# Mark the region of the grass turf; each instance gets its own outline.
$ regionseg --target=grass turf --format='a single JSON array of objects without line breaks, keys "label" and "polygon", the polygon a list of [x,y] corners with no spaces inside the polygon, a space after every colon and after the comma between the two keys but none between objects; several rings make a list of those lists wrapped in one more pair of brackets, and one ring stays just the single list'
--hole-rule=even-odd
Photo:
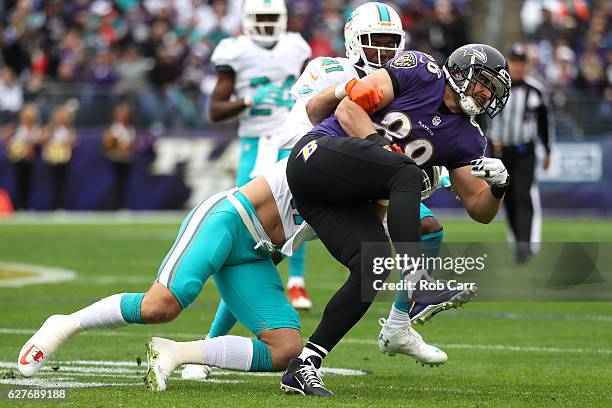
[{"label": "grass turf", "polygon": [[[609,367],[612,360],[612,303],[497,302],[476,302],[459,311],[446,312],[436,317],[432,324],[418,329],[426,340],[445,349],[450,360],[440,368],[421,367],[405,356],[388,357],[379,353],[376,344],[379,327],[377,319],[388,314],[388,304],[376,303],[365,317],[333,351],[325,362],[325,366],[363,370],[372,375],[326,376],[326,385],[336,393],[336,398],[324,401],[325,405],[360,406],[478,407],[551,406],[610,406],[612,377]],[[0,307],[2,314],[0,329],[0,370],[6,374],[15,362],[20,348],[30,335],[27,330],[37,329],[50,314],[70,313],[112,293],[145,291],[155,276],[158,266],[174,239],[179,225],[158,224],[0,224],[0,261],[59,267],[77,271],[77,279],[68,282],[12,288],[0,287]],[[154,394],[141,387],[145,366],[112,366],[108,363],[78,363],[81,373],[71,369],[71,360],[131,362],[144,358],[144,344],[149,336],[158,335],[183,340],[196,339],[206,333],[212,320],[218,299],[213,283],[209,282],[197,301],[173,323],[157,326],[134,326],[114,331],[107,330],[81,333],[58,351],[49,367],[58,366],[59,370],[40,373],[40,378],[64,382],[133,385],[73,388],[62,405],[82,407],[151,406],[307,406],[321,402],[281,393],[278,384],[279,376],[250,376],[219,373],[212,377],[221,382],[197,382],[172,379],[165,393]],[[307,281],[315,306],[311,311],[301,314],[304,336],[310,334],[318,323],[325,303],[347,274],[326,252],[319,242],[308,247]],[[579,241],[610,242],[612,223],[599,220],[566,221],[555,220],[545,223],[543,240],[549,242]],[[464,221],[447,221],[445,225],[447,241],[502,242],[505,236],[503,223],[499,222],[486,226]],[[237,327],[232,334],[250,335],[243,327]],[[0,389],[20,388],[4,384]],[[281,273],[286,276],[286,266],[281,266]],[[106,372],[93,372],[106,367]]]}]

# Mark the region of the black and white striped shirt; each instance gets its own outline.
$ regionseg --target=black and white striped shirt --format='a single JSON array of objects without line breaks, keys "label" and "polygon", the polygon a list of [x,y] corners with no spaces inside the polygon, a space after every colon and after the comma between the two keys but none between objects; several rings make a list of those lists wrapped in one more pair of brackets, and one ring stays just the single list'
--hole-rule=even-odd
[{"label": "black and white striped shirt", "polygon": [[549,154],[554,134],[554,127],[551,108],[543,85],[535,79],[526,75],[522,81],[513,81],[508,101],[502,112],[493,118],[489,124],[487,134],[492,143],[506,147],[519,145],[535,141],[538,136]]}]

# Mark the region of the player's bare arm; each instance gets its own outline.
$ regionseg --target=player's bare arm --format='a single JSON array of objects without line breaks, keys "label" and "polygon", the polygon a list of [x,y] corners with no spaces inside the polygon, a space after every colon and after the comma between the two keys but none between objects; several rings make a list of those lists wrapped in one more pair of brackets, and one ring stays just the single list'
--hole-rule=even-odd
[{"label": "player's bare arm", "polygon": [[461,199],[464,207],[472,219],[478,222],[486,224],[491,222],[495,217],[501,206],[503,200],[503,196],[499,199],[493,196],[490,186],[484,181],[472,175],[470,166],[464,166],[449,171],[452,185],[455,191]]},{"label": "player's bare arm", "polygon": [[330,86],[310,99],[306,104],[306,110],[309,120],[314,126],[332,114],[337,107],[340,101],[338,99],[335,94],[336,86]]},{"label": "player's bare arm", "polygon": [[209,116],[212,122],[217,122],[232,118],[239,114],[248,107],[248,103],[244,98],[233,100],[231,100],[231,96],[234,94],[235,86],[235,74],[232,72],[218,72],[218,80],[211,96],[211,100]]}]

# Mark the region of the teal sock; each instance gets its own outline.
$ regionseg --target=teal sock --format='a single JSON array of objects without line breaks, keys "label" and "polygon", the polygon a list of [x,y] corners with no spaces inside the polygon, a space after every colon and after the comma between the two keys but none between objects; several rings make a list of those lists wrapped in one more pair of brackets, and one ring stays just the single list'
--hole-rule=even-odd
[{"label": "teal sock", "polygon": [[227,335],[234,325],[236,324],[237,320],[230,310],[226,303],[222,299],[219,305],[209,332],[207,337],[211,338],[218,337]]},{"label": "teal sock", "polygon": [[269,348],[267,344],[258,339],[252,339],[253,347],[253,352],[250,370],[248,371],[255,372],[267,372],[272,371],[272,361],[271,354]]},{"label": "teal sock", "polygon": [[304,277],[305,273],[306,244],[305,242],[297,251],[295,251],[289,259],[289,266],[288,277]]},{"label": "teal sock", "polygon": [[[422,250],[425,258],[434,258],[438,256],[440,251],[444,235],[444,229],[433,233],[421,236]],[[407,298],[407,292],[404,290],[398,290],[395,295],[395,299],[393,305],[396,309],[407,313],[410,309],[411,305]],[[434,271],[428,270],[429,275]]]},{"label": "teal sock", "polygon": [[144,293],[125,293],[121,298],[120,305],[121,313],[123,318],[127,323],[131,323],[144,324],[144,322],[141,317],[141,306],[144,295]]}]

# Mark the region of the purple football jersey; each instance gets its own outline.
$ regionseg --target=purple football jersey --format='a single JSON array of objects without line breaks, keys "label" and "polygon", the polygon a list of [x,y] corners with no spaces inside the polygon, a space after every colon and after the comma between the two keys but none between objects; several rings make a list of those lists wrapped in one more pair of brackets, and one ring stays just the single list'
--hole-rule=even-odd
[{"label": "purple football jersey", "polygon": [[[431,56],[417,51],[403,51],[385,66],[394,83],[395,98],[383,109],[374,113],[371,117],[377,131],[401,147],[407,156],[411,157],[420,167],[439,165],[452,169],[467,165],[472,160],[483,156],[486,145],[486,140],[481,129],[473,118],[462,113],[454,114],[443,104],[445,84],[444,74]],[[313,128],[312,132],[329,135],[347,136],[334,114]]]}]

